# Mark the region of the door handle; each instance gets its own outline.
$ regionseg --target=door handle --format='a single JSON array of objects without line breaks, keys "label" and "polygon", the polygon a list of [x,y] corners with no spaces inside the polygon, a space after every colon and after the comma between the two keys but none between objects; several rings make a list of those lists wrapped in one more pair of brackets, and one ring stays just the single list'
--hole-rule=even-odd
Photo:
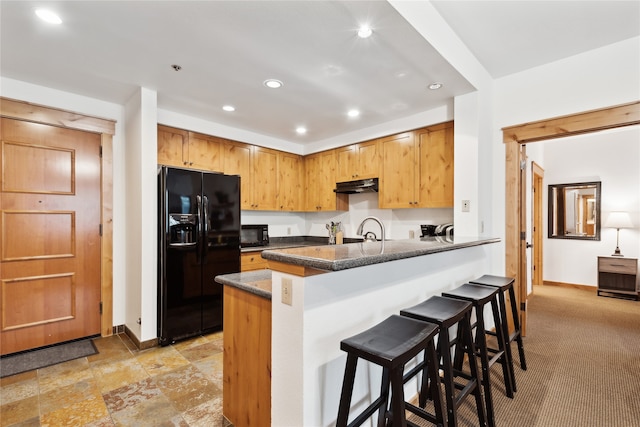
[{"label": "door handle", "polygon": [[533,244],[527,243],[526,244],[526,248],[528,249],[533,247]]}]

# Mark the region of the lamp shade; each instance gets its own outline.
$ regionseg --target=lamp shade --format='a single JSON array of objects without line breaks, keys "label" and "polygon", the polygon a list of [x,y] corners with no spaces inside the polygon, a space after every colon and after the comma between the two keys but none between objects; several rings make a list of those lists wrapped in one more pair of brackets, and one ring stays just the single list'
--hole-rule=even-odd
[{"label": "lamp shade", "polygon": [[610,228],[617,228],[615,229],[624,228],[633,228],[633,224],[629,215],[627,212],[611,212],[607,218],[604,226]]}]

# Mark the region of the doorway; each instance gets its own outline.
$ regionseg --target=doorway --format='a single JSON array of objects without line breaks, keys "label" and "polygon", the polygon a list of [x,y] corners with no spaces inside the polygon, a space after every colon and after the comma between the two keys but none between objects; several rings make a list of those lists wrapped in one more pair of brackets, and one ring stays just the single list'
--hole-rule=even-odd
[{"label": "doorway", "polygon": [[632,103],[591,111],[503,128],[503,142],[505,146],[505,274],[510,277],[514,277],[516,281],[516,296],[520,310],[519,315],[523,335],[526,335],[527,284],[522,272],[526,272],[526,229],[522,228],[521,214],[524,207],[524,201],[521,192],[521,174],[520,149],[521,145],[542,141],[551,141],[555,139],[580,134],[633,125],[640,124],[640,100]]},{"label": "doorway", "polygon": [[544,177],[544,169],[534,161],[531,164],[532,181],[531,196],[531,253],[531,260],[532,294],[535,287],[543,284],[543,195],[544,187],[543,183]]},{"label": "doorway", "polygon": [[[113,334],[113,271],[112,267],[113,255],[113,186],[112,165],[113,161],[112,150],[115,131],[115,121],[85,115],[17,100],[0,97],[0,114],[3,118],[14,119],[24,126],[43,125],[57,129],[63,132],[74,130],[92,133],[98,140],[97,154],[99,164],[98,180],[99,184],[96,190],[98,203],[95,209],[98,214],[98,222],[92,225],[93,230],[98,229],[100,236],[96,243],[100,252],[99,263],[96,269],[99,279],[99,302],[98,310],[99,314],[98,331],[102,336],[108,336]],[[72,279],[66,279],[62,275],[58,280],[58,286],[68,289],[73,289]],[[43,172],[32,168],[33,164],[29,164],[29,168],[23,168],[26,174]],[[68,316],[69,309],[64,316],[60,316],[60,312],[49,317],[55,318]],[[80,166],[77,173],[82,174],[86,172]],[[2,353],[9,353],[3,344]],[[2,285],[4,290],[6,284],[3,280]],[[67,220],[74,215],[68,214]],[[0,335],[4,338],[4,331]],[[46,249],[51,252],[52,248]],[[61,252],[59,247],[56,251]]]}]

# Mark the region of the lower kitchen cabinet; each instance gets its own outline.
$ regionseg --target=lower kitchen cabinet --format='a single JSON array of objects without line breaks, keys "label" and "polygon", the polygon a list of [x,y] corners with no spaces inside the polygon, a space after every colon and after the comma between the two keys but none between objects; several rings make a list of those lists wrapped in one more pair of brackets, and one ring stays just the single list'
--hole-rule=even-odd
[{"label": "lower kitchen cabinet", "polygon": [[240,264],[241,272],[257,270],[264,269],[268,269],[268,261],[260,256],[263,251],[251,251],[247,252],[241,253],[240,260]]},{"label": "lower kitchen cabinet", "polygon": [[223,415],[237,427],[270,425],[271,415],[271,349],[272,309],[271,300],[230,286],[224,286],[224,316],[223,383]]},{"label": "lower kitchen cabinet", "polygon": [[598,257],[598,295],[602,294],[638,300],[640,289],[638,273],[638,262],[637,258],[616,257]]}]

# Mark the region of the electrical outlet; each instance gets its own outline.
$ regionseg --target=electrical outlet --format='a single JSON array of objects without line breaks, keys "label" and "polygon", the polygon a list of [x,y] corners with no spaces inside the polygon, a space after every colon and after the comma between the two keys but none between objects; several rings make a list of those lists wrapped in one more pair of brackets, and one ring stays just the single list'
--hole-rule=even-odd
[{"label": "electrical outlet", "polygon": [[462,200],[462,212],[470,212],[470,200]]},{"label": "electrical outlet", "polygon": [[410,239],[414,239],[415,238],[415,234],[414,230],[409,230],[409,237]]},{"label": "electrical outlet", "polygon": [[291,228],[289,227],[287,227],[287,235],[291,235]]},{"label": "electrical outlet", "polygon": [[292,279],[287,278],[283,278],[282,281],[281,287],[281,291],[282,297],[281,295],[282,302],[283,304],[292,305]]}]

